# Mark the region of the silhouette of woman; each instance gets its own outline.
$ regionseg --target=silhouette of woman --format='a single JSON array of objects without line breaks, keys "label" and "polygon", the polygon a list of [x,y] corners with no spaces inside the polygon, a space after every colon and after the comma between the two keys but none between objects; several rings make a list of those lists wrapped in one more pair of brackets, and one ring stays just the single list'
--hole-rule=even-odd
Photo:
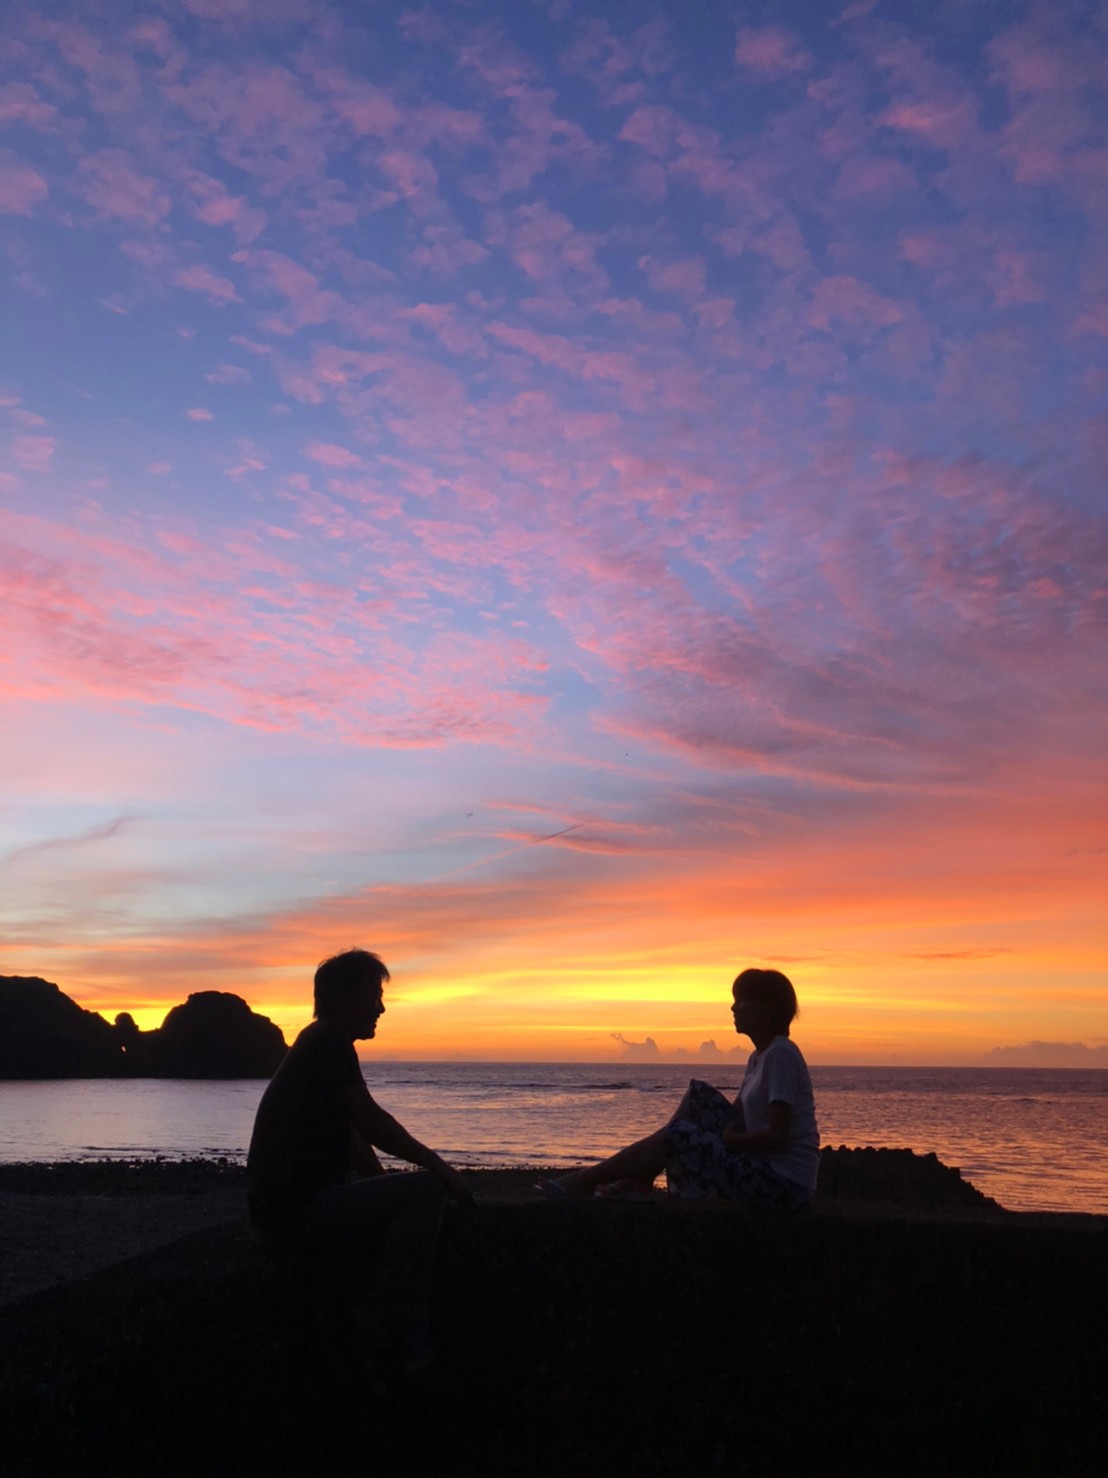
[{"label": "silhouette of woman", "polygon": [[745,1205],[788,1211],[804,1209],[814,1196],[819,1163],[819,1140],[810,1075],[802,1054],[789,1037],[790,1026],[798,1011],[795,989],[782,971],[752,968],[741,971],[732,985],[734,1030],[750,1038],[755,1049],[748,1060],[740,1093],[733,1103],[704,1081],[692,1080],[675,1114],[666,1125],[601,1162],[540,1182],[538,1187],[551,1198],[582,1197],[606,1190],[634,1194],[649,1193],[657,1176],[665,1170],[669,1192],[683,1199],[722,1198]]}]

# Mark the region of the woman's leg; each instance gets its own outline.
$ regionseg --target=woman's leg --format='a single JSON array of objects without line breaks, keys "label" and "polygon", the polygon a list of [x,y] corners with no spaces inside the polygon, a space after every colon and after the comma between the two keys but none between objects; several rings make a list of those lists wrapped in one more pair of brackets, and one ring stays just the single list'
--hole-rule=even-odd
[{"label": "woman's leg", "polygon": [[600,1186],[614,1181],[629,1180],[650,1185],[665,1167],[668,1130],[667,1125],[595,1165],[583,1167],[558,1177],[555,1182],[572,1196],[589,1196]]},{"label": "woman's leg", "polygon": [[692,1080],[675,1112],[665,1126],[646,1137],[626,1147],[596,1165],[569,1172],[557,1178],[555,1183],[572,1196],[590,1196],[601,1186],[620,1181],[632,1182],[635,1189],[647,1190],[666,1167],[670,1128],[677,1121],[725,1120],[732,1111],[725,1098],[714,1089],[699,1080]]}]

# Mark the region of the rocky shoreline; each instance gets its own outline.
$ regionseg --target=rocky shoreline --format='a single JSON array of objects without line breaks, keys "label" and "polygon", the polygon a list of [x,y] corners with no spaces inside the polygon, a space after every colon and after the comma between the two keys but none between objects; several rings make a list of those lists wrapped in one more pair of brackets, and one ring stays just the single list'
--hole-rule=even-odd
[{"label": "rocky shoreline", "polygon": [[436,1275],[435,1311],[440,1361],[436,1388],[372,1406],[361,1383],[357,1339],[346,1318],[342,1278],[272,1264],[254,1249],[240,1214],[241,1168],[213,1163],[0,1167],[0,1212],[13,1196],[37,1204],[44,1225],[61,1208],[161,1203],[161,1230],[186,1206],[212,1223],[93,1273],[17,1299],[0,1311],[0,1447],[10,1474],[399,1473],[451,1478],[487,1475],[875,1474],[1099,1474],[1103,1448],[1104,1291],[1108,1217],[1008,1214],[937,1162],[895,1151],[831,1151],[819,1204],[810,1214],[789,1220],[675,1202],[550,1204],[532,1195],[533,1172],[473,1172],[477,1206],[449,1208]]}]

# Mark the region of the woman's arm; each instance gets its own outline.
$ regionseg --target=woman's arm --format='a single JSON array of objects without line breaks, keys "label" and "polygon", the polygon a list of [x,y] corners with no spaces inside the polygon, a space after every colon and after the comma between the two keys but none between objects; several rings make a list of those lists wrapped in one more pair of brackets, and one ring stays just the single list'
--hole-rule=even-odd
[{"label": "woman's arm", "polygon": [[769,1105],[770,1124],[768,1128],[752,1133],[740,1127],[737,1121],[724,1128],[721,1137],[727,1147],[761,1153],[784,1149],[788,1143],[792,1116],[792,1105],[777,1100]]}]

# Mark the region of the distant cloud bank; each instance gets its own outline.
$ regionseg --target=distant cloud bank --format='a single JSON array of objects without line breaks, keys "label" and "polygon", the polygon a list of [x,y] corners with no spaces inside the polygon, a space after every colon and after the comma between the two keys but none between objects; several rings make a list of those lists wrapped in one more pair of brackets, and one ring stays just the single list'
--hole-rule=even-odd
[{"label": "distant cloud bank", "polygon": [[685,1048],[661,1049],[653,1037],[648,1036],[642,1041],[629,1040],[621,1032],[610,1033],[612,1039],[620,1045],[622,1058],[629,1061],[668,1061],[693,1059],[723,1061],[730,1059],[744,1060],[748,1054],[745,1048],[737,1046],[724,1053],[712,1039],[702,1042],[695,1053]]},{"label": "distant cloud bank", "polygon": [[1108,1045],[1090,1046],[1082,1042],[1053,1042],[1033,1040],[1023,1044],[994,1047],[990,1054],[990,1064],[1001,1066],[1071,1067],[1108,1068]]}]

